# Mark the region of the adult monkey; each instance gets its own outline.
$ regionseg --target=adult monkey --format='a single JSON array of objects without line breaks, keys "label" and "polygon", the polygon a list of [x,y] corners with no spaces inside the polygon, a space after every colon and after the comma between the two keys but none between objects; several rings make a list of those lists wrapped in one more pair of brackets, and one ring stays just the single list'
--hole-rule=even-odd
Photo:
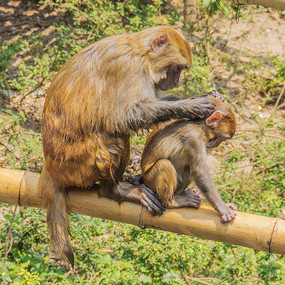
[{"label": "adult monkey", "polygon": [[171,28],[162,26],[148,29],[134,34],[109,37],[90,45],[68,60],[55,77],[48,91],[43,112],[42,123],[43,145],[45,164],[39,180],[39,189],[45,193],[47,206],[47,223],[53,250],[57,258],[65,259],[74,265],[74,257],[68,237],[69,231],[66,197],[66,189],[73,186],[88,187],[100,181],[100,193],[118,201],[127,201],[140,203],[146,207],[154,214],[162,214],[164,208],[152,191],[144,185],[135,186],[125,182],[120,182],[129,160],[130,145],[129,140],[131,130],[148,127],[159,122],[175,118],[202,118],[208,116],[213,109],[213,102],[206,97],[187,99],[179,101],[160,101],[157,97],[157,90],[167,90],[177,86],[181,71],[185,68],[189,68],[192,62],[190,45],[183,36]]}]

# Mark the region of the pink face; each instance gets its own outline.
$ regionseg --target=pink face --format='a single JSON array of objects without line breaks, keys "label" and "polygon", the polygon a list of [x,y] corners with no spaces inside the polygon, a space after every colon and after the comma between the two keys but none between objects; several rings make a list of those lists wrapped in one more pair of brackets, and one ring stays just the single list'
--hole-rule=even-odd
[{"label": "pink face", "polygon": [[[235,118],[233,113],[231,109],[230,108],[226,109],[224,108],[224,111],[218,110],[217,110],[206,119],[205,122],[208,128],[210,129],[213,136],[207,143],[206,145],[208,149],[212,149],[217,147],[224,141],[232,138],[235,132],[236,126]],[[221,107],[224,107],[224,106],[221,105]]]}]

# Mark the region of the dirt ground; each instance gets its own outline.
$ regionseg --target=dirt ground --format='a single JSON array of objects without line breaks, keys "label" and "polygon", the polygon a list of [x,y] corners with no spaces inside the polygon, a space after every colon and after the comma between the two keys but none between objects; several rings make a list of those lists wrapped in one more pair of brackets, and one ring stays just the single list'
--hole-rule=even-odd
[{"label": "dirt ground", "polygon": [[250,55],[263,57],[278,56],[284,59],[285,45],[285,21],[279,16],[278,12],[272,9],[265,9],[266,12],[260,13],[259,11],[249,10],[246,20],[241,19],[237,22],[236,20],[229,21],[224,19],[217,25],[217,29],[220,31],[220,35],[223,35],[223,40],[228,37],[228,41],[227,45],[228,49],[235,49],[241,54],[246,53]]},{"label": "dirt ground", "polygon": [[[265,11],[261,13],[260,10],[256,10],[252,8],[248,10],[246,19],[241,18],[238,22],[234,19],[230,20],[221,17],[219,21],[215,23],[218,32],[213,34],[215,39],[213,42],[216,47],[224,50],[224,52],[232,54],[236,57],[233,61],[241,65],[252,61],[251,56],[258,57],[264,64],[257,74],[262,72],[269,75],[272,70],[272,64],[270,60],[274,56],[278,57],[281,61],[285,61],[285,19],[280,17],[277,11],[272,9],[264,9]],[[269,116],[273,106],[269,106],[261,110],[261,98],[258,93],[253,92],[246,97],[246,102],[243,107],[242,113],[247,116],[254,112],[258,112],[264,117]],[[243,88],[242,84],[243,80],[243,74],[234,73],[236,74],[229,74],[230,78],[228,81],[227,87],[231,89],[235,89],[239,90]],[[280,110],[280,119],[284,121],[284,111]]]}]

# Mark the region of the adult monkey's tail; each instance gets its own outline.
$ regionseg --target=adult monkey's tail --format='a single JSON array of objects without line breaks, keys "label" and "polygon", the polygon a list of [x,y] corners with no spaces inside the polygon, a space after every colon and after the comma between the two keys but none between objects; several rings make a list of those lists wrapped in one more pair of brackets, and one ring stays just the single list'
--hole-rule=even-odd
[{"label": "adult monkey's tail", "polygon": [[55,255],[55,259],[63,259],[69,262],[73,268],[74,264],[74,256],[69,239],[70,230],[69,226],[69,222],[67,208],[67,194],[65,190],[60,188],[56,186],[51,176],[46,168],[44,167],[40,176],[38,185],[40,193],[45,193],[46,200],[47,206],[47,223],[52,249]]}]

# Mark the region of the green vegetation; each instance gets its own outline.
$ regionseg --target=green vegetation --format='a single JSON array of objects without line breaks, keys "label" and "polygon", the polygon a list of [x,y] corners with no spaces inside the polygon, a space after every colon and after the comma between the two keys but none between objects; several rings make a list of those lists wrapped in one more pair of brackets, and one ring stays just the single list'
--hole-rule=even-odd
[{"label": "green vegetation", "polygon": [[41,134],[32,132],[33,131],[28,132],[24,130],[22,126],[26,121],[25,113],[21,112],[15,115],[11,110],[4,110],[4,115],[1,116],[0,127],[1,136],[2,140],[0,143],[5,149],[5,161],[15,169],[20,169],[24,170],[31,169],[38,172],[42,170],[41,169],[43,164],[42,145],[41,138]]},{"label": "green vegetation", "polygon": [[[75,273],[64,266],[49,259],[48,238],[44,210],[16,207],[2,204],[0,212],[0,284],[218,284],[285,284],[285,257],[236,246],[149,229],[143,230],[137,227],[105,220],[70,214],[72,242],[76,257]],[[239,125],[235,138],[225,143],[214,153],[221,163],[221,168],[213,175],[224,200],[235,202],[239,210],[274,217],[280,215],[280,209],[285,207],[285,126],[280,112],[283,99],[273,108],[281,92],[285,76],[284,60],[276,56],[264,59],[245,53],[248,61],[239,61],[236,54],[218,49],[213,43],[215,29],[213,17],[229,17],[232,11],[230,6],[221,1],[202,1],[199,20],[196,24],[185,28],[185,35],[191,31],[197,39],[193,47],[193,68],[183,74],[182,85],[174,91],[184,96],[204,93],[217,87],[233,105],[239,119]],[[38,122],[40,116],[29,108],[44,96],[52,78],[66,60],[88,44],[106,36],[136,31],[159,24],[182,26],[181,6],[173,6],[180,1],[142,1],[76,0],[62,1],[44,0],[46,10],[56,14],[59,19],[49,23],[48,34],[39,29],[32,30],[29,35],[19,33],[18,37],[6,39],[0,43],[0,94],[2,101],[0,117],[0,166],[39,172],[43,165],[42,145]],[[147,131],[131,135],[132,152],[143,149]],[[227,84],[233,76],[239,76],[239,94]],[[128,173],[135,174],[140,171],[129,166]],[[256,108],[249,110],[245,107],[254,103]],[[8,90],[12,97],[5,95],[1,90]],[[19,64],[11,64],[20,58]],[[246,20],[247,14],[241,16]]]}]

